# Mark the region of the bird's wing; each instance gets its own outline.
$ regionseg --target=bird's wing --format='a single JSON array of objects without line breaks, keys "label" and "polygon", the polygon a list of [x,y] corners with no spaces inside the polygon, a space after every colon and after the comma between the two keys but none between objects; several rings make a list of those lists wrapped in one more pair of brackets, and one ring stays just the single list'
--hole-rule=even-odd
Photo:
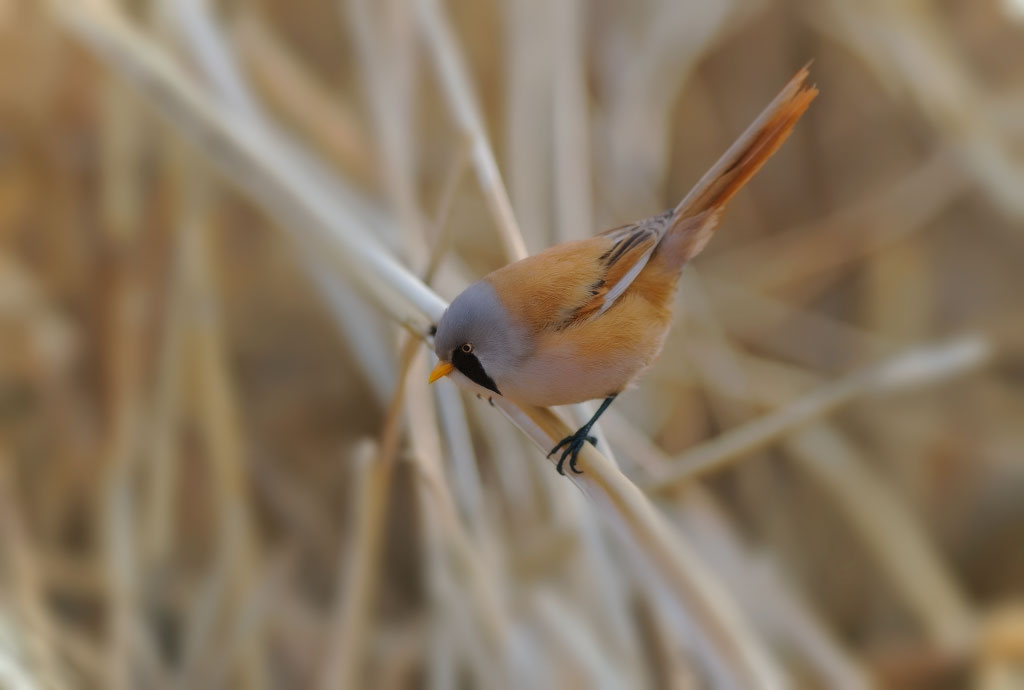
[{"label": "bird's wing", "polygon": [[674,212],[670,211],[638,222],[602,232],[594,240],[603,250],[597,257],[597,270],[599,277],[592,285],[590,292],[584,301],[569,312],[558,327],[565,328],[602,314],[608,310],[625,292],[644,269],[669,225]]},{"label": "bird's wing", "polygon": [[668,216],[658,216],[614,229],[584,240],[562,244],[492,272],[487,278],[512,314],[535,332],[568,328],[605,312],[630,286],[646,265],[664,233]]}]

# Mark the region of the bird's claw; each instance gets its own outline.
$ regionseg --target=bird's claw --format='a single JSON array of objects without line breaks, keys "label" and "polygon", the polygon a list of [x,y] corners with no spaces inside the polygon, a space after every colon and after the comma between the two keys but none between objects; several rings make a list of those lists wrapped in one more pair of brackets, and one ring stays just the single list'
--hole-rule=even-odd
[{"label": "bird's claw", "polygon": [[567,458],[569,459],[569,466],[572,471],[577,474],[581,474],[582,470],[578,469],[576,465],[579,452],[587,441],[596,446],[596,438],[587,434],[585,429],[580,429],[575,433],[562,439],[546,456],[550,457],[565,446],[556,467],[558,473],[564,476],[564,465]]}]

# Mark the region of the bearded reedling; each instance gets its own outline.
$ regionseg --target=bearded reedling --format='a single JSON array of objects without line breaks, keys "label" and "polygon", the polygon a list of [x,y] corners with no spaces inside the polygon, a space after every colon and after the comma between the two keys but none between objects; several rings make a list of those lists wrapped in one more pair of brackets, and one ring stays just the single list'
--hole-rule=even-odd
[{"label": "bearded reedling", "polygon": [[817,94],[817,89],[807,85],[808,67],[802,68],[676,208],[641,221],[605,231],[589,239],[561,244],[490,273],[456,297],[437,324],[434,349],[440,361],[430,376],[431,383],[448,375],[459,385],[489,398],[504,396],[515,402],[541,406],[564,405],[603,397],[600,407],[587,423],[557,444],[548,455],[563,449],[556,469],[562,474],[565,461],[577,473],[576,459],[593,426],[612,401],[657,359],[672,321],[673,294],[683,267],[703,249],[719,225],[725,206],[779,148]]}]

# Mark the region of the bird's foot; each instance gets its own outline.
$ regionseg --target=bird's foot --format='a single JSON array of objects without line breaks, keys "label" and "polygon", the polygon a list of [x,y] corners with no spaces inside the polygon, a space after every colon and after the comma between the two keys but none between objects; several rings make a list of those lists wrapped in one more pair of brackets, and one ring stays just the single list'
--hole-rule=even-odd
[{"label": "bird's foot", "polygon": [[588,435],[589,428],[583,427],[573,434],[564,438],[548,453],[547,457],[550,457],[564,447],[561,455],[556,467],[559,474],[565,475],[564,466],[566,459],[568,459],[570,469],[575,473],[579,474],[583,472],[576,465],[578,455],[585,442],[589,442],[596,447],[597,443],[596,437]]}]

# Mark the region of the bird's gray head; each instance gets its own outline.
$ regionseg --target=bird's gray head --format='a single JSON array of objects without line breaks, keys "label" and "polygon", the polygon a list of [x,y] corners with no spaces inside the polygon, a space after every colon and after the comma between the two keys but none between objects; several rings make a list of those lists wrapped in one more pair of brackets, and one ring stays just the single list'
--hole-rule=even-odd
[{"label": "bird's gray head", "polygon": [[433,379],[451,372],[453,368],[478,385],[501,395],[498,383],[511,373],[518,362],[525,354],[528,346],[524,331],[515,324],[490,283],[482,280],[470,286],[454,299],[438,323],[435,339],[435,351],[441,363],[435,371]]}]

